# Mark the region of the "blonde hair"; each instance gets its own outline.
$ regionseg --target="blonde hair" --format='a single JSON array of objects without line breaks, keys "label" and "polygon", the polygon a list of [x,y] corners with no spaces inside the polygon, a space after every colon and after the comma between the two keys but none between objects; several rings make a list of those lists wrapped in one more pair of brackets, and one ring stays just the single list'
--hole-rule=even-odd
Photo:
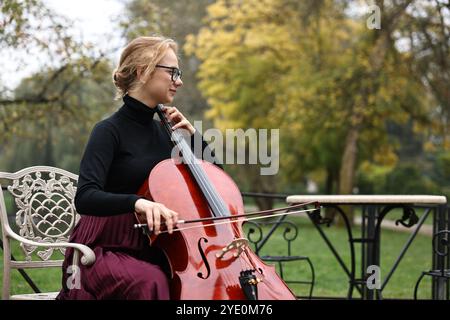
[{"label": "blonde hair", "polygon": [[113,82],[117,90],[116,99],[120,99],[129,91],[139,86],[140,84],[137,71],[138,69],[142,69],[142,79],[145,83],[153,72],[156,66],[166,53],[170,47],[177,55],[178,46],[174,40],[159,36],[146,37],[142,36],[131,41],[122,52],[119,64],[113,73]]}]

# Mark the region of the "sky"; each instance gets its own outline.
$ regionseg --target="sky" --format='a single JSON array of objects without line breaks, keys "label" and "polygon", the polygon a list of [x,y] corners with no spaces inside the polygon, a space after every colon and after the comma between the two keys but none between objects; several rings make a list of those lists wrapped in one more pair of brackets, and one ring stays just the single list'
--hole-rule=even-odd
[{"label": "sky", "polygon": [[[112,32],[112,27],[117,28],[117,23],[113,22],[114,18],[120,17],[121,12],[124,6],[123,0],[42,0],[46,5],[60,15],[67,17],[74,22],[74,27],[73,34],[93,43],[100,48],[120,47],[121,43],[120,34]],[[0,67],[3,71],[0,75],[0,81],[6,84],[6,88],[11,90],[19,84],[21,79],[39,70],[40,66],[38,59],[27,59],[27,65],[19,70],[17,70],[18,62],[15,58],[22,53],[15,52],[11,55],[3,56],[0,62]]]},{"label": "sky", "polygon": [[111,31],[112,21],[113,17],[120,16],[120,13],[123,8],[123,4],[122,1],[114,0],[42,0],[46,5],[61,15],[67,16],[67,17],[76,22],[76,26],[84,35],[85,39],[92,40],[98,40],[102,35]]}]

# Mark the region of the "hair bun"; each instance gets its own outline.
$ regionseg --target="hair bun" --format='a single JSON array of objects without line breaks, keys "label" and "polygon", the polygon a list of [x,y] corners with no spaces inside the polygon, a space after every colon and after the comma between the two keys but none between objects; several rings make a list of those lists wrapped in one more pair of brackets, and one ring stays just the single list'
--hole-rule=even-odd
[{"label": "hair bun", "polygon": [[169,48],[173,50],[176,55],[178,46],[172,39],[161,37],[138,37],[131,41],[123,50],[120,57],[119,64],[116,69],[113,70],[111,77],[117,90],[116,99],[123,97],[128,92],[139,87],[140,85],[136,70],[141,67],[146,67],[146,72],[142,80],[146,81],[153,70],[156,63],[161,60]]}]

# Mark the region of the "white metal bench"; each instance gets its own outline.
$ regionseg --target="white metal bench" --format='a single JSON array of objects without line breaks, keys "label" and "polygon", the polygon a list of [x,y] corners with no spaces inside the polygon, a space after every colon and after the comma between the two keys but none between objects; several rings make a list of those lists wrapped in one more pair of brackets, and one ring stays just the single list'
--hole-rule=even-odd
[{"label": "white metal bench", "polygon": [[[66,248],[74,248],[73,265],[78,266],[80,261],[83,265],[92,265],[95,261],[95,254],[88,246],[68,242],[69,237],[79,218],[74,205],[74,200],[78,176],[65,170],[53,167],[43,166],[34,166],[12,173],[0,172],[0,187],[5,186],[0,194],[0,217],[2,229],[4,265],[3,276],[3,299],[25,299],[29,300],[42,299],[55,299],[58,292],[10,295],[11,269],[19,269],[57,267],[61,268],[63,260],[53,252],[58,251],[64,254]],[[12,195],[17,209],[15,213],[15,223],[10,225],[4,195],[7,191]],[[17,240],[24,254],[24,259],[16,261],[11,258],[11,240]],[[6,185],[1,183],[6,181]]]}]

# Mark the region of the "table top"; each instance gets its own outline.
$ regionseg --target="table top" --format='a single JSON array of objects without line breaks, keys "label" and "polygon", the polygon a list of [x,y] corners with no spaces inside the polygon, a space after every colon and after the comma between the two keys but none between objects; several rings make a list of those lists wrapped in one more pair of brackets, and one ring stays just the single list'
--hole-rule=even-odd
[{"label": "table top", "polygon": [[316,201],[324,204],[328,203],[331,204],[446,204],[447,200],[445,196],[427,195],[293,195],[287,197],[286,200],[288,204],[296,204],[305,202]]}]

